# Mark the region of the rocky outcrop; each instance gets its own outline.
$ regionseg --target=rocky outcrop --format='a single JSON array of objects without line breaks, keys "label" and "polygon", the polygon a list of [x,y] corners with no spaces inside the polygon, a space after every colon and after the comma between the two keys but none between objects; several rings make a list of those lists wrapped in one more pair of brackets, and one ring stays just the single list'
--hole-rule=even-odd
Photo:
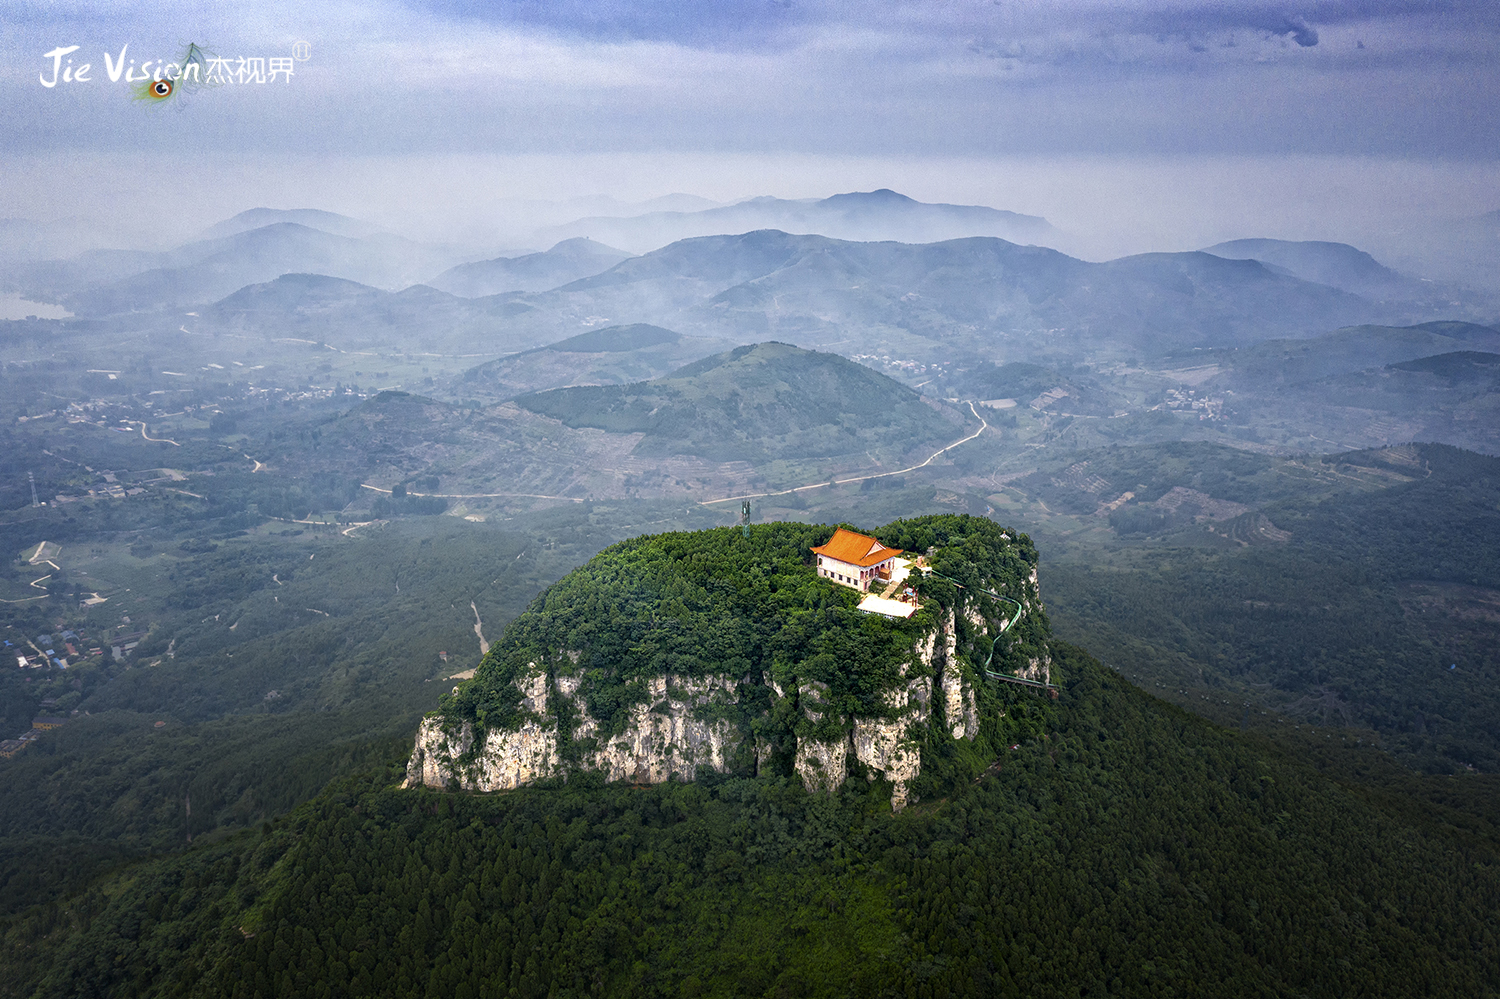
[{"label": "rocky outcrop", "polygon": [[[957,654],[957,639],[953,609],[948,609],[941,659],[935,665],[944,708],[944,718],[953,739],[976,738],[978,730],[977,707],[972,682],[965,675]],[[980,616],[980,626],[984,623]]]},{"label": "rocky outcrop", "polygon": [[798,738],[794,770],[809,791],[832,792],[842,785],[847,776],[850,745],[848,736],[833,742],[825,742],[812,738]]},{"label": "rocky outcrop", "polygon": [[466,721],[451,727],[437,717],[422,720],[413,754],[408,764],[406,786],[456,787],[469,790],[490,790],[511,789],[555,774],[559,767],[557,730],[534,721],[526,721],[518,730],[491,735],[479,752],[475,752],[473,725]]},{"label": "rocky outcrop", "polygon": [[[847,779],[853,761],[861,764],[870,780],[885,779],[892,784],[892,807],[898,811],[907,805],[909,784],[920,774],[921,733],[929,718],[932,690],[930,676],[910,676],[913,666],[922,661],[918,654],[901,671],[907,682],[886,694],[888,717],[857,717],[842,719],[841,734],[831,740],[819,739],[815,733],[798,739],[794,770],[809,790],[833,792]],[[827,718],[827,705],[820,697],[828,692],[826,685],[812,681],[803,683],[799,689],[799,709],[805,720],[813,726]]]},{"label": "rocky outcrop", "polygon": [[874,777],[879,775],[892,783],[892,808],[899,811],[907,804],[910,783],[920,774],[920,732],[928,721],[931,698],[931,681],[928,676],[912,677],[904,686],[887,694],[887,703],[895,717],[887,719],[855,719],[851,735],[851,746],[854,756]]},{"label": "rocky outcrop", "polygon": [[[807,789],[830,792],[840,786],[848,775],[849,739],[847,734],[841,734],[833,740],[825,741],[811,734],[798,737],[794,765],[794,771]],[[829,706],[827,702],[828,685],[817,680],[807,680],[800,683],[798,689],[798,706],[803,717],[809,725],[816,726],[827,717]]]},{"label": "rocky outcrop", "polygon": [[[633,706],[621,733],[601,738],[599,725],[578,696],[579,677],[550,678],[541,670],[521,680],[523,722],[515,730],[488,730],[477,745],[472,724],[449,725],[437,718],[423,719],[407,771],[407,786],[455,787],[476,791],[508,790],[576,769],[600,772],[607,780],[654,784],[675,777],[690,781],[701,764],[721,772],[728,769],[727,754],[741,741],[733,723],[702,710],[734,696],[735,681],[725,676],[690,679],[653,678],[648,685],[648,701]],[[567,703],[576,717],[571,740],[581,748],[567,765],[562,760],[557,716],[549,711],[554,699]]]},{"label": "rocky outcrop", "polygon": [[[735,680],[720,676],[693,680],[656,677],[648,682],[648,702],[635,704],[621,734],[598,741],[598,749],[583,754],[583,768],[601,772],[607,780],[640,783],[661,783],[672,777],[691,781],[700,765],[722,773],[728,770],[728,754],[742,739],[734,724],[725,718],[702,717],[700,710],[715,703],[733,703]],[[575,740],[597,739],[598,726],[579,699],[573,698],[582,720],[574,733]]]}]

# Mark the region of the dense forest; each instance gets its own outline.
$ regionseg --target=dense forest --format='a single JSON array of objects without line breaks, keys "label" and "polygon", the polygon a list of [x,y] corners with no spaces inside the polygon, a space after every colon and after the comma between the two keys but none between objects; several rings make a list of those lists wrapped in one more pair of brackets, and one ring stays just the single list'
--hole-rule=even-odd
[{"label": "dense forest", "polygon": [[[1064,635],[1093,649],[1110,649],[1111,663],[1144,681],[1192,685],[1212,697],[1232,695],[1236,710],[1219,715],[1226,722],[1240,722],[1239,706],[1249,699],[1303,723],[1378,731],[1388,748],[1425,771],[1500,770],[1500,747],[1495,738],[1500,653],[1495,596],[1500,578],[1500,460],[1440,445],[1423,445],[1407,454],[1411,466],[1396,466],[1411,478],[1382,488],[1319,496],[1315,486],[1293,491],[1294,479],[1268,474],[1273,463],[1256,454],[1235,457],[1237,475],[1198,473],[1202,488],[1233,499],[1268,501],[1258,511],[1215,524],[1156,524],[1159,534],[1128,545],[1084,547],[1043,565],[1044,585]],[[1398,454],[1365,451],[1311,462],[1349,480],[1362,473],[1389,474]],[[1159,496],[1173,483],[1170,460],[1163,460],[1151,489]],[[1267,703],[1266,686],[1279,695]]]},{"label": "dense forest", "polygon": [[1377,796],[1150,698],[1075,648],[1055,645],[1065,692],[1056,703],[1012,687],[997,691],[1013,743],[978,779],[952,780],[939,797],[894,816],[854,778],[836,796],[812,795],[781,780],[726,779],[635,788],[572,784],[484,796],[397,789],[399,761],[339,783],[277,822],[119,872],[81,893],[5,922],[6,996],[326,996],[841,995],[1480,996],[1500,993],[1500,865],[1492,816],[1458,821],[1442,806],[1415,808]]}]

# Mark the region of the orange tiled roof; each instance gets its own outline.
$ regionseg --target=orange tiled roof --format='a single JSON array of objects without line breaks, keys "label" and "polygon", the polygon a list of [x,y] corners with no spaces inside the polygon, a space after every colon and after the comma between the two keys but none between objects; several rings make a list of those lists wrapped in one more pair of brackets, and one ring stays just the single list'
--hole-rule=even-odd
[{"label": "orange tiled roof", "polygon": [[902,554],[902,550],[885,547],[874,538],[840,528],[827,544],[811,549],[814,553],[832,558],[842,562],[863,567],[870,567],[895,556]]}]

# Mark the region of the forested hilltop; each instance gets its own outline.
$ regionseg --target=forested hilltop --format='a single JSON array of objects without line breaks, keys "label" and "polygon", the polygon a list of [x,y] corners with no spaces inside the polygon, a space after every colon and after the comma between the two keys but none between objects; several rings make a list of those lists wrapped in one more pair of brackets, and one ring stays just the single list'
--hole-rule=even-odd
[{"label": "forested hilltop", "polygon": [[807,786],[831,789],[843,781],[847,768],[892,784],[895,805],[929,792],[949,769],[942,761],[959,753],[968,777],[980,772],[1008,736],[983,677],[984,670],[1046,677],[1048,626],[1036,587],[1036,551],[1029,539],[982,517],[940,515],[893,522],[874,533],[881,543],[926,562],[908,578],[920,606],[906,619],[858,610],[863,594],[818,575],[811,549],[828,541],[835,528],[786,522],[641,537],[611,547],[555,584],[512,624],[469,680],[444,699],[438,716],[419,733],[412,771],[414,782],[492,791],[586,770],[637,782],[695,778],[700,768],[742,776],[799,776]]}]

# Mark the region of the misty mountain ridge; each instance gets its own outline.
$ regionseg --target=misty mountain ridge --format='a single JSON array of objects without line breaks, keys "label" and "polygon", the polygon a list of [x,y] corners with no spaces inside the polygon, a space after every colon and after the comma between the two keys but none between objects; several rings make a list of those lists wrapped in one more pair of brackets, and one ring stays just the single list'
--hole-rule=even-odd
[{"label": "misty mountain ridge", "polygon": [[[1207,253],[1153,253],[1092,264],[1046,248],[984,236],[930,243],[857,242],[771,229],[682,240],[636,258],[588,239],[565,240],[544,253],[456,265],[447,253],[385,232],[355,240],[292,222],[280,222],[161,254],[100,250],[69,260],[26,265],[20,291],[35,301],[59,301],[84,317],[194,307],[291,274],[319,274],[390,292],[439,272],[432,296],[467,291],[479,305],[469,310],[439,296],[436,315],[488,318],[484,338],[461,351],[528,349],[585,328],[646,323],[713,340],[743,343],[774,338],[808,347],[856,344],[843,350],[921,359],[1002,350],[1010,360],[1168,353],[1188,347],[1233,347],[1360,324],[1398,324],[1473,311],[1410,301],[1376,301],[1290,273],[1279,264]],[[327,303],[312,303],[313,286],[300,281],[253,293],[263,309],[291,308],[288,320],[320,340],[341,337],[361,326],[408,329],[421,340],[460,344],[457,329],[427,330],[408,300],[397,301],[398,320],[369,313],[380,298],[331,286]],[[1388,271],[1363,252],[1336,244],[1288,244],[1303,254],[1379,276]],[[802,207],[866,205],[872,201],[930,209],[890,191],[825,199]],[[271,329],[278,320],[270,314],[249,316],[242,304],[227,303],[241,325]],[[547,290],[505,292],[503,304],[476,293],[507,286]],[[322,311],[333,325],[326,331],[308,330],[307,316]]]},{"label": "misty mountain ridge", "polygon": [[637,324],[628,326],[617,326],[581,333],[527,353],[543,351],[566,353],[622,353],[658,345],[679,343],[683,338],[675,332],[647,324]]},{"label": "misty mountain ridge", "polygon": [[559,242],[547,251],[516,257],[503,257],[458,265],[425,282],[435,288],[463,297],[472,298],[508,292],[540,292],[604,271],[632,255],[585,237],[577,237]]},{"label": "misty mountain ridge", "polygon": [[1284,411],[1295,412],[1299,409],[1331,435],[1358,441],[1373,430],[1382,443],[1441,440],[1482,454],[1500,454],[1500,353],[1468,350],[1437,354],[1352,373],[1337,375],[1285,391],[1277,397]]},{"label": "misty mountain ridge", "polygon": [[1272,239],[1239,239],[1210,246],[1203,251],[1230,259],[1255,259],[1301,279],[1323,284],[1374,300],[1427,300],[1441,297],[1441,289],[1386,267],[1368,253],[1345,243],[1318,241],[1291,241]]},{"label": "misty mountain ridge", "polygon": [[508,320],[531,310],[529,306],[499,297],[464,299],[424,285],[413,285],[395,293],[344,279],[315,274],[285,274],[263,283],[248,286],[204,309],[193,324],[195,331],[260,335],[268,339],[291,338],[329,344],[340,350],[383,348],[405,351],[474,352],[477,348],[496,353],[526,349],[534,343],[528,331],[511,329]]},{"label": "misty mountain ridge", "polygon": [[820,200],[788,200],[766,196],[753,198],[734,205],[692,212],[674,211],[654,212],[629,218],[593,217],[542,230],[537,235],[544,241],[584,236],[640,253],[691,237],[734,234],[766,228],[795,233],[814,233],[841,240],[926,243],[968,236],[994,236],[1031,244],[1061,235],[1045,219],[987,207],[923,203],[887,189],[870,192],[841,194]]},{"label": "misty mountain ridge", "polygon": [[1351,449],[1388,446],[1413,441],[1443,442],[1485,454],[1500,453],[1500,331],[1485,326],[1455,322],[1433,322],[1407,327],[1357,326],[1306,339],[1270,340],[1241,350],[1194,353],[1197,392],[1204,398],[1219,396],[1231,422],[1248,427],[1261,438]]},{"label": "misty mountain ridge", "polygon": [[125,242],[124,238],[110,226],[87,218],[71,217],[49,218],[44,221],[21,217],[0,217],[0,264],[13,265],[20,262],[58,259]]},{"label": "misty mountain ridge", "polygon": [[321,274],[388,289],[404,288],[453,263],[450,252],[429,247],[386,232],[358,238],[335,235],[294,222],[279,222],[222,238],[189,244],[161,255],[143,255],[138,262],[149,265],[139,272],[61,294],[61,301],[79,315],[101,315],[187,306],[217,301],[246,286],[269,281],[289,273]]},{"label": "misty mountain ridge", "polygon": [[564,203],[566,207],[575,211],[585,212],[590,216],[631,217],[656,212],[693,212],[725,207],[725,203],[695,195],[677,192],[637,202],[627,202],[608,195],[598,195],[575,197]]},{"label": "misty mountain ridge", "polygon": [[[568,327],[645,323],[712,340],[742,342],[774,336],[807,347],[838,341],[857,343],[848,352],[889,348],[906,357],[934,352],[1005,350],[1035,357],[1084,351],[1164,353],[1187,346],[1241,346],[1273,336],[1301,337],[1312,331],[1406,317],[1406,311],[1376,305],[1349,293],[1284,274],[1256,260],[1232,260],[1205,253],[1147,254],[1099,264],[1084,262],[1050,249],[979,237],[933,244],[858,243],[768,230],[682,241],[544,292],[462,300],[431,288],[436,316],[463,317],[458,325],[490,324],[483,343],[498,353],[556,341]],[[240,327],[270,330],[280,322],[310,339],[367,343],[376,330],[408,329],[418,342],[434,342],[409,294],[387,300],[389,293],[318,283],[305,275],[227,296],[209,312]],[[574,243],[557,251],[564,264],[574,246],[593,252],[597,243]],[[320,242],[339,238],[292,227]],[[321,330],[308,325],[315,314],[329,323]],[[457,345],[454,328],[437,339]]]},{"label": "misty mountain ridge", "polygon": [[742,235],[691,238],[625,261],[606,272],[524,300],[538,309],[534,318],[603,315],[617,322],[650,322],[686,332],[744,339],[773,337],[809,347],[853,340],[860,348],[924,356],[935,349],[986,352],[1001,346],[1023,353],[1167,351],[1189,345],[1242,345],[1279,334],[1292,336],[1406,314],[1337,289],[1278,273],[1256,260],[1229,260],[1206,253],[1146,254],[1095,264],[1053,250],[982,236],[929,244],[864,243],[764,230]]},{"label": "misty mountain ridge", "polygon": [[362,238],[386,230],[375,224],[336,213],[315,209],[275,209],[260,207],[244,211],[205,229],[199,238],[200,242],[224,238],[279,223],[293,223],[322,231],[334,235],[352,238]]}]

